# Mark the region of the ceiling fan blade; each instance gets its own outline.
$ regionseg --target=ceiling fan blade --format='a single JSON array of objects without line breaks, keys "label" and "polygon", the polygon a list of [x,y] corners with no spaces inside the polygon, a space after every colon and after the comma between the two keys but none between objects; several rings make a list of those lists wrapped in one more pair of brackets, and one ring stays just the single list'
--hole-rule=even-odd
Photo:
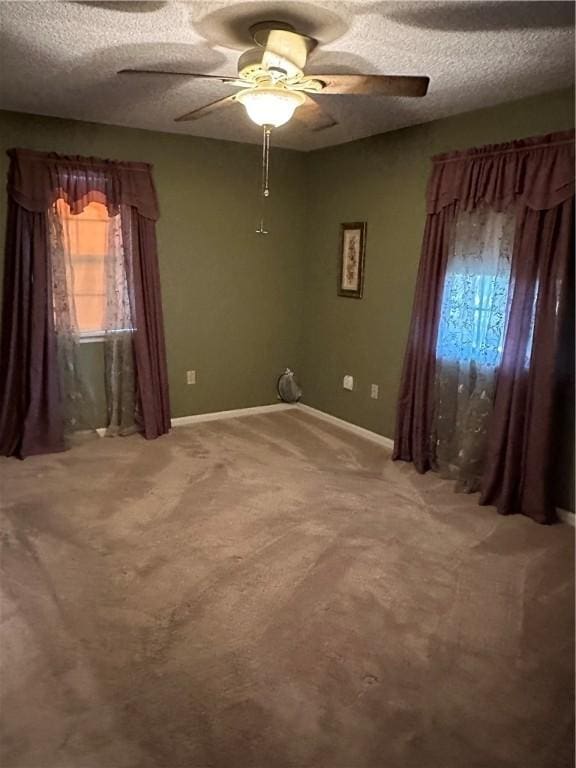
[{"label": "ceiling fan blade", "polygon": [[234,95],[215,101],[176,118],[175,117],[175,122],[180,122],[193,121],[206,115],[229,107],[235,104],[235,100]]},{"label": "ceiling fan blade", "polygon": [[311,130],[316,131],[322,130],[337,125],[337,121],[324,111],[310,96],[306,95],[304,103],[294,111],[294,119],[300,122]]},{"label": "ceiling fan blade", "polygon": [[408,97],[421,97],[426,95],[428,88],[429,78],[425,76],[395,76],[379,75],[337,74],[330,75],[318,74],[309,74],[309,78],[323,82],[326,86],[318,93],[322,94],[373,95]]},{"label": "ceiling fan blade", "polygon": [[183,72],[164,70],[132,69],[122,69],[116,74],[125,75],[162,75],[179,76],[198,79],[202,79],[217,80],[221,82],[235,85],[250,86],[250,84],[236,77],[228,76],[203,74],[187,72]]}]

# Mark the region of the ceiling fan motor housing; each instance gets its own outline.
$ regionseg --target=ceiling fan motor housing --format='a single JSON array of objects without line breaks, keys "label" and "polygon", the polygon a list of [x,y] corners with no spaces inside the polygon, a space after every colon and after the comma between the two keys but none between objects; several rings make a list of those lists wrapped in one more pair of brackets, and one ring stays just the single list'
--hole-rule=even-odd
[{"label": "ceiling fan motor housing", "polygon": [[264,48],[258,47],[246,51],[240,57],[238,61],[238,73],[241,78],[256,83],[263,80],[267,81],[271,79],[276,80],[285,80],[302,76],[303,72],[299,67],[287,58]]}]

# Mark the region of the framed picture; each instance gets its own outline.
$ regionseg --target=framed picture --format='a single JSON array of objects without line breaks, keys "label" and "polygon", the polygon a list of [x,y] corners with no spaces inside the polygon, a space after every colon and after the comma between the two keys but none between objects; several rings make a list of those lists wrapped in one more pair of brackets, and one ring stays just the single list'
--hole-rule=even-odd
[{"label": "framed picture", "polygon": [[363,293],[364,266],[367,223],[363,222],[341,224],[340,268],[339,275],[338,295],[344,297],[361,298]]}]

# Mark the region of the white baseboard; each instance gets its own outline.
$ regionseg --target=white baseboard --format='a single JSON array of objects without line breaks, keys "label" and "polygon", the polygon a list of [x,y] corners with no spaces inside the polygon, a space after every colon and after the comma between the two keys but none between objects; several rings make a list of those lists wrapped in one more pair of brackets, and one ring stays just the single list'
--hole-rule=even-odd
[{"label": "white baseboard", "polygon": [[[296,408],[317,418],[331,423],[348,431],[378,444],[390,450],[393,450],[393,440],[389,438],[302,403],[295,404],[280,403],[274,404],[198,414],[172,418],[171,427],[179,427],[209,421],[290,410]],[[565,524],[576,527],[576,515],[568,510],[557,508],[557,514],[560,521]],[[95,430],[100,437],[105,437],[106,428],[99,428]]]},{"label": "white baseboard", "polygon": [[300,410],[322,420],[327,421],[389,449],[393,449],[393,441],[386,437],[309,406],[300,403],[296,404],[279,403],[269,405],[206,413],[172,418],[171,423],[172,427],[179,427],[209,421],[275,412],[296,409]]},{"label": "white baseboard", "polygon": [[357,435],[361,436],[391,450],[393,449],[393,440],[377,433],[344,420],[310,406],[299,403],[297,407],[304,412],[323,420],[329,422]]},{"label": "white baseboard", "polygon": [[[393,440],[379,434],[346,421],[327,413],[306,405],[299,403],[297,407],[301,410],[319,418],[339,426],[349,431],[362,436],[392,450],[394,444]],[[576,515],[572,512],[557,507],[556,511],[560,522],[576,528]]]},{"label": "white baseboard", "polygon": [[295,408],[297,406],[286,403],[279,403],[275,404],[235,409],[217,412],[212,412],[172,418],[171,423],[172,427],[184,426],[197,423],[209,421],[253,415],[264,414],[274,412],[287,410]]},{"label": "white baseboard", "polygon": [[576,528],[576,523],[575,519],[576,515],[572,512],[559,508],[556,509],[558,518],[561,522]]}]

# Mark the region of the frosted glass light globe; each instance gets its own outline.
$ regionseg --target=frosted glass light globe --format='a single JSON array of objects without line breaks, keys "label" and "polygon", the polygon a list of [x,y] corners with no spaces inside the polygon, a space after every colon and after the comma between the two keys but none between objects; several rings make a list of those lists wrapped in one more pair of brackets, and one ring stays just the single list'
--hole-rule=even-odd
[{"label": "frosted glass light globe", "polygon": [[250,119],[258,125],[278,127],[288,122],[293,115],[295,110],[304,103],[305,97],[302,93],[278,88],[256,88],[238,93],[236,98],[245,108]]}]

